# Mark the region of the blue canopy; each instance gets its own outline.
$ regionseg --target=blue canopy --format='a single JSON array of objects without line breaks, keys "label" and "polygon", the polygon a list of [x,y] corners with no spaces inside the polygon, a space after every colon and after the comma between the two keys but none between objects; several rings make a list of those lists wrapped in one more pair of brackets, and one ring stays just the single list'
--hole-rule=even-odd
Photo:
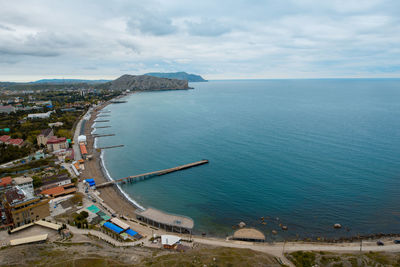
[{"label": "blue canopy", "polygon": [[119,233],[123,232],[123,229],[109,222],[106,222],[102,225],[105,227],[117,233],[117,234],[121,234]]},{"label": "blue canopy", "polygon": [[95,186],[96,185],[94,179],[92,178],[84,180],[90,185],[88,186]]},{"label": "blue canopy", "polygon": [[138,233],[132,230],[133,229],[130,229],[126,230],[126,233],[133,237],[138,234]]}]

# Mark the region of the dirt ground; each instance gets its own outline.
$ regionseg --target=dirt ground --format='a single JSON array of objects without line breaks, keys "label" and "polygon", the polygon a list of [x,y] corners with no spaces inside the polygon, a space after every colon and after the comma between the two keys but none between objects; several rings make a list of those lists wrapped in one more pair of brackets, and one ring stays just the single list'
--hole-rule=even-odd
[{"label": "dirt ground", "polygon": [[185,252],[174,252],[162,249],[153,249],[137,247],[131,248],[116,248],[103,244],[90,243],[50,244],[45,243],[43,244],[25,245],[7,248],[0,250],[0,266],[74,266],[78,267],[89,266],[202,266],[280,266],[273,257],[266,254],[246,249],[218,248],[209,248],[201,247]]}]

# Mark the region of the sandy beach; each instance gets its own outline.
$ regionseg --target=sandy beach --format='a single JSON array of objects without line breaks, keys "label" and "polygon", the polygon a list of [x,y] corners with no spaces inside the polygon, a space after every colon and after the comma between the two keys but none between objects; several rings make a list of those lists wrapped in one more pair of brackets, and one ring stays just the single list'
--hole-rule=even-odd
[{"label": "sandy beach", "polygon": [[[92,159],[85,161],[85,169],[81,174],[82,179],[94,178],[97,184],[102,183],[108,181],[103,171],[101,163],[100,154],[94,147],[94,139],[91,135],[92,127],[99,111],[108,105],[108,102],[94,109],[91,114],[90,120],[85,123],[84,133],[87,137],[87,149],[89,154],[93,155]],[[134,212],[136,208],[134,205],[125,198],[116,186],[110,186],[98,190],[100,193],[100,198],[102,198],[107,205],[111,208],[118,214],[127,216],[131,218],[135,218]]]}]

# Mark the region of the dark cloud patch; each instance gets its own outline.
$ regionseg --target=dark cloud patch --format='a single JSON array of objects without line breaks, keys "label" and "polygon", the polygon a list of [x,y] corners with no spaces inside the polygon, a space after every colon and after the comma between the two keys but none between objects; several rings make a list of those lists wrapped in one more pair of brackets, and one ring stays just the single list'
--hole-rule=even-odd
[{"label": "dark cloud patch", "polygon": [[189,34],[197,36],[208,36],[213,37],[220,36],[226,33],[229,33],[231,30],[230,26],[212,19],[204,19],[199,22],[197,22],[187,21],[186,23],[188,31]]},{"label": "dark cloud patch", "polygon": [[14,31],[16,30],[12,28],[5,25],[0,24],[0,30],[10,31]]},{"label": "dark cloud patch", "polygon": [[127,27],[128,31],[135,34],[138,32],[145,34],[153,35],[158,36],[162,36],[172,34],[176,32],[177,28],[168,17],[160,16],[150,14],[147,16],[142,16],[139,18],[134,18],[130,19],[127,23]]}]

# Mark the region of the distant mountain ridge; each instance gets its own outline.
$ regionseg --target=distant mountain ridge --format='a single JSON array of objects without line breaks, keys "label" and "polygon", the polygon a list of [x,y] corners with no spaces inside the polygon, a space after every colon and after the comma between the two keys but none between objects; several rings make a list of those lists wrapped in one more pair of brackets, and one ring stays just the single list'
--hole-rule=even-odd
[{"label": "distant mountain ridge", "polygon": [[191,89],[188,85],[188,81],[184,80],[172,79],[166,78],[162,78],[146,75],[131,75],[125,74],[115,80],[102,84],[97,85],[100,87],[105,87],[114,90],[129,90],[133,91],[156,90],[180,90]]},{"label": "distant mountain ridge", "polygon": [[76,79],[43,79],[35,81],[29,83],[34,84],[74,84],[79,83],[96,84],[109,82],[111,80],[94,80]]},{"label": "distant mountain ridge", "polygon": [[207,80],[203,79],[200,75],[190,74],[189,74],[185,72],[164,73],[159,72],[154,72],[150,73],[143,74],[146,75],[162,78],[177,79],[181,80],[185,80],[189,82],[207,82]]}]

